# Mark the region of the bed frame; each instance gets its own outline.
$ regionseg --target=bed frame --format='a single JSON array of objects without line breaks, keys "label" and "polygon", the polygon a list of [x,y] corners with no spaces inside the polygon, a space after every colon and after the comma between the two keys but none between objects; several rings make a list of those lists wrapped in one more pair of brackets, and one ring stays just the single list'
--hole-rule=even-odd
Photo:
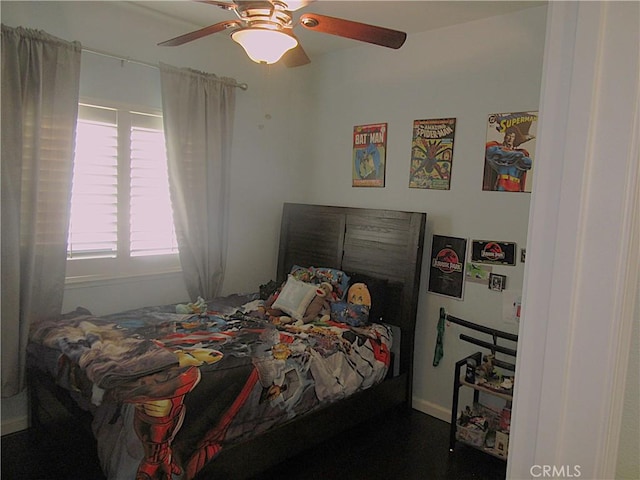
[{"label": "bed frame", "polygon": [[[396,375],[391,374],[381,383],[341,401],[319,409],[274,428],[255,438],[226,448],[198,474],[197,479],[223,478],[227,479],[248,478],[330,438],[395,406],[411,407],[415,324],[420,281],[426,214],[412,212],[286,203],[283,209],[277,270],[277,280],[282,283],[293,265],[330,267],[388,280],[390,301],[383,321],[400,328],[400,353],[394,357]],[[70,422],[76,423],[79,430],[90,432],[90,416],[68,399],[67,393],[43,375],[31,369],[29,379],[33,428],[60,431],[60,425],[68,431]]]}]

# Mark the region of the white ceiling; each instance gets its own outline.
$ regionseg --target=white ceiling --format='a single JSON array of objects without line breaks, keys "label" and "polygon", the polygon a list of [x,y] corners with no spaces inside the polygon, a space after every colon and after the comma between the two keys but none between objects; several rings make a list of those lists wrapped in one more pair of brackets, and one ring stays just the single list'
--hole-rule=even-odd
[{"label": "white ceiling", "polygon": [[[430,30],[512,12],[545,4],[545,0],[523,1],[498,0],[494,1],[454,1],[432,0],[392,1],[375,0],[369,1],[315,0],[294,13],[294,21],[303,13],[316,13],[404,31],[408,34]],[[147,10],[151,14],[171,17],[175,19],[183,20],[185,24],[185,33],[222,21],[236,19],[235,13],[218,7],[195,1],[182,0],[180,1],[132,1],[128,3]],[[309,57],[360,45],[360,42],[322,33],[309,31],[301,26],[296,26],[295,32]],[[207,42],[207,36],[195,42]],[[214,35],[227,35],[226,31]],[[158,42],[169,39],[159,37]]]}]

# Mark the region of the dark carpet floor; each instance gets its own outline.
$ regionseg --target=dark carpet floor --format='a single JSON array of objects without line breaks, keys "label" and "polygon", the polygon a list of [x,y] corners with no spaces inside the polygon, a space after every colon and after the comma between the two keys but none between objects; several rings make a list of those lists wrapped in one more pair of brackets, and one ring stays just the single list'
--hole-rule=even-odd
[{"label": "dark carpet floor", "polygon": [[[454,452],[448,452],[449,424],[415,410],[400,410],[394,410],[372,422],[354,428],[341,435],[274,467],[258,476],[255,480],[279,480],[283,478],[290,480],[329,480],[333,479],[348,480],[400,479],[407,480],[462,480],[469,479],[500,480],[505,478],[506,462],[469,447],[458,444]],[[74,452],[61,452],[53,446],[46,447],[35,440],[28,430],[1,437],[1,477],[13,480],[104,480],[91,446],[80,444]]]}]

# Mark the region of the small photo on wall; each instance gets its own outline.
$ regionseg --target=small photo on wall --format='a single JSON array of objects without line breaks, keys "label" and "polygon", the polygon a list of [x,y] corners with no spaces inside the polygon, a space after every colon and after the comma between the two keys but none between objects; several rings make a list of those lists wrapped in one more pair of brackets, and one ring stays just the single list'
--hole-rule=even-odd
[{"label": "small photo on wall", "polygon": [[409,188],[415,188],[441,190],[450,190],[456,118],[439,119],[414,120],[413,127],[410,171]]},{"label": "small photo on wall", "polygon": [[353,132],[352,182],[352,187],[385,187],[386,152],[387,132],[387,123],[379,123],[377,124],[355,126]]},{"label": "small photo on wall", "polygon": [[483,184],[483,190],[488,191],[521,192],[531,192],[532,186],[532,170],[534,161],[538,115],[537,111],[530,112],[502,113],[488,115]]},{"label": "small photo on wall", "polygon": [[458,299],[462,299],[464,282],[464,271],[467,243],[467,239],[438,235],[433,235],[432,248],[430,263],[429,292],[444,295]]},{"label": "small photo on wall", "polygon": [[489,289],[496,291],[503,291],[506,287],[506,276],[498,274],[491,273],[489,279]]}]

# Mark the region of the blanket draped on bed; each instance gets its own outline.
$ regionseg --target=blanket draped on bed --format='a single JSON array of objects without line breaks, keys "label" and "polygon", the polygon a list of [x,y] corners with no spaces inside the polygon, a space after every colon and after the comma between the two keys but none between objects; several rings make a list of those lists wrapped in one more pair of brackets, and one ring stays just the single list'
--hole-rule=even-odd
[{"label": "blanket draped on bed", "polygon": [[98,318],[79,311],[55,324],[41,324],[31,334],[30,357],[39,361],[38,365],[56,376],[59,384],[77,393],[93,411],[95,432],[102,465],[108,478],[170,479],[177,475],[191,479],[226,446],[248,439],[292,418],[376,384],[385,377],[390,361],[391,331],[383,324],[354,327],[332,321],[316,322],[305,325],[274,325],[264,317],[260,302],[253,297],[233,296],[217,302],[209,302],[207,312],[197,315],[178,315],[174,306],[154,307]]}]

